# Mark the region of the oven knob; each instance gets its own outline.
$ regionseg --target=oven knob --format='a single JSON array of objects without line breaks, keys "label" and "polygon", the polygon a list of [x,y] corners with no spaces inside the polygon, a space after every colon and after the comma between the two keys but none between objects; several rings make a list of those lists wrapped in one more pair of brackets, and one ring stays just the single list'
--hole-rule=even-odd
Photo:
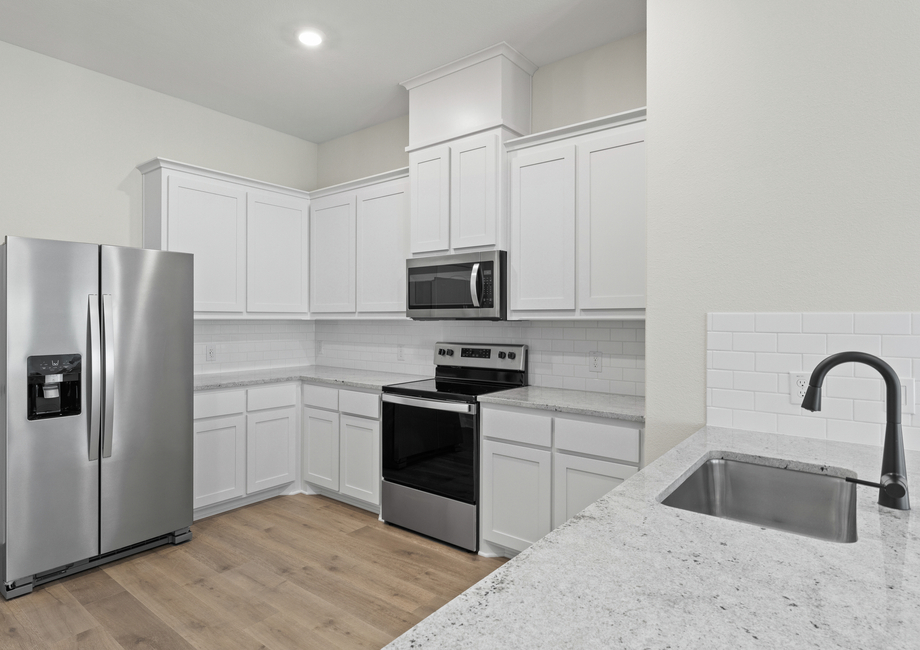
[{"label": "oven knob", "polygon": [[516,357],[516,353],[512,352],[508,352],[508,357],[510,360],[514,360]]},{"label": "oven knob", "polygon": [[498,352],[498,358],[501,359],[505,359],[506,355],[506,353],[502,351]]},{"label": "oven knob", "polygon": [[438,353],[440,356],[444,356],[446,353],[444,349],[440,349],[439,348]]},{"label": "oven knob", "polygon": [[454,350],[452,349],[447,349],[446,352],[447,356],[453,356],[454,354]]}]

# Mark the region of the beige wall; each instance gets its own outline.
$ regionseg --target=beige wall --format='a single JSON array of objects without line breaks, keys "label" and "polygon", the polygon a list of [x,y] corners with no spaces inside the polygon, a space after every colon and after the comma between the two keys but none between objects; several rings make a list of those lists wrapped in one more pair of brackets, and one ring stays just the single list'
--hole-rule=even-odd
[{"label": "beige wall", "polygon": [[705,421],[706,313],[712,311],[920,311],[920,119],[920,7],[907,0],[878,3],[832,0],[758,2],[731,0],[649,0],[648,7],[648,263],[647,360],[647,456],[650,461],[695,431]]},{"label": "beige wall", "polygon": [[293,137],[2,42],[0,44],[0,236],[13,235],[141,246],[141,177],[135,166],[154,157],[162,157],[307,190],[316,184],[316,144]]},{"label": "beige wall", "polygon": [[318,170],[316,187],[321,188],[395,169],[408,166],[408,155],[405,150],[409,140],[409,121],[408,114],[394,119],[323,143],[318,145]]},{"label": "beige wall", "polygon": [[539,68],[533,77],[532,126],[533,132],[539,132],[640,107],[646,106],[646,32],[641,32]]}]

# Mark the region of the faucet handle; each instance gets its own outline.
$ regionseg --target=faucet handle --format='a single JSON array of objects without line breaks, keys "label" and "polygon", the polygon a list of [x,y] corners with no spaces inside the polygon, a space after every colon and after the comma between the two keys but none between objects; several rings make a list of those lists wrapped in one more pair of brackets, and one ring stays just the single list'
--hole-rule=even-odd
[{"label": "faucet handle", "polygon": [[882,476],[880,480],[880,488],[889,497],[893,499],[899,499],[907,496],[907,481],[905,477],[895,473],[889,473]]}]

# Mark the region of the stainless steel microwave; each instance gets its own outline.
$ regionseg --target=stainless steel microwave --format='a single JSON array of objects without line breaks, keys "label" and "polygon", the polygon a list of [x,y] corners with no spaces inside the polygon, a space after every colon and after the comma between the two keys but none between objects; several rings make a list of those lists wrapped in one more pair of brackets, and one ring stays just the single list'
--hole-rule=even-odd
[{"label": "stainless steel microwave", "polygon": [[481,252],[407,259],[407,317],[419,320],[450,320],[459,319],[482,320],[506,320],[506,251],[485,251]]}]

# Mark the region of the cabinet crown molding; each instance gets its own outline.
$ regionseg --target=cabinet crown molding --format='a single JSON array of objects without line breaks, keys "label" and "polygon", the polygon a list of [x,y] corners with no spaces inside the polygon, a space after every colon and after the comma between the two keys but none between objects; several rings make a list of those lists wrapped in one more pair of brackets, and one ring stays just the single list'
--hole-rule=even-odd
[{"label": "cabinet crown molding", "polygon": [[311,195],[308,191],[232,174],[220,171],[162,158],[155,158],[136,166],[142,175],[161,169],[181,172],[198,175],[206,178],[222,180],[244,185],[254,188],[287,194],[296,197],[309,199]]},{"label": "cabinet crown molding", "polygon": [[504,41],[494,45],[409,79],[399,84],[409,90],[497,56],[503,56],[530,75],[534,74],[538,67],[512,47]]},{"label": "cabinet crown molding", "polygon": [[358,179],[353,180],[315,190],[309,192],[310,198],[314,199],[342,192],[371,186],[377,184],[401,178],[408,178],[409,174],[409,167],[401,168]]},{"label": "cabinet crown molding", "polygon": [[513,151],[589,133],[627,124],[647,120],[647,107],[638,108],[553,129],[508,140],[504,144],[506,151]]}]

